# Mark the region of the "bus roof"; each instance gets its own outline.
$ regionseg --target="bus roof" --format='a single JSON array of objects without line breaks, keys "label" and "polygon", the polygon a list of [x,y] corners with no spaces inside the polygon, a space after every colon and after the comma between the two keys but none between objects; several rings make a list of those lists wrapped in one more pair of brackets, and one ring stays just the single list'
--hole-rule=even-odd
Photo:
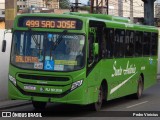
[{"label": "bus roof", "polygon": [[146,25],[135,24],[131,23],[130,19],[122,17],[115,16],[103,14],[86,14],[74,12],[69,12],[71,13],[63,13],[66,14],[78,16],[85,17],[89,19],[90,20],[100,21],[105,23],[107,27],[114,28],[124,29],[135,30],[139,31],[154,32],[158,32],[158,28],[154,26],[150,26]]},{"label": "bus roof", "polygon": [[153,32],[158,32],[158,28],[153,26],[144,25],[134,24],[130,23],[130,19],[122,17],[112,16],[113,15],[97,14],[89,14],[83,13],[71,12],[67,12],[69,13],[59,14],[54,14],[48,13],[50,14],[43,13],[39,13],[25,14],[19,15],[15,18],[18,19],[21,17],[27,16],[38,17],[51,17],[68,18],[75,18],[85,21],[93,20],[96,21],[104,22],[106,25],[106,27],[113,28],[123,29],[134,30],[140,31]]}]

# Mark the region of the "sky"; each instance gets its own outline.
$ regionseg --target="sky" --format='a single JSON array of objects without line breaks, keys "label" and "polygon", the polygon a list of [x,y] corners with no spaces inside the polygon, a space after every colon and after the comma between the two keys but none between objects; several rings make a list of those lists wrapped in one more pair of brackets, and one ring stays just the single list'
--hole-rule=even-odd
[{"label": "sky", "polygon": [[[87,4],[88,0],[79,0],[80,3]],[[71,3],[75,3],[75,0],[70,0]]]}]

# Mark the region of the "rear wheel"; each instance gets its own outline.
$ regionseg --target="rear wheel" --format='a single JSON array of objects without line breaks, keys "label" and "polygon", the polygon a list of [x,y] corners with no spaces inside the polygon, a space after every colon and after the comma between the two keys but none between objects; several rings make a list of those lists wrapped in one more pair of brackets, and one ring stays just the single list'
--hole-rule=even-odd
[{"label": "rear wheel", "polygon": [[102,86],[100,86],[98,94],[98,101],[94,103],[91,105],[92,109],[92,110],[96,111],[100,111],[102,105],[103,99],[103,94],[104,96],[103,91],[103,90]]},{"label": "rear wheel", "polygon": [[138,81],[137,93],[134,95],[136,99],[138,99],[142,96],[143,88],[143,84],[142,77],[140,77]]},{"label": "rear wheel", "polygon": [[33,101],[32,102],[33,107],[37,110],[41,109],[45,109],[47,103],[45,102]]}]

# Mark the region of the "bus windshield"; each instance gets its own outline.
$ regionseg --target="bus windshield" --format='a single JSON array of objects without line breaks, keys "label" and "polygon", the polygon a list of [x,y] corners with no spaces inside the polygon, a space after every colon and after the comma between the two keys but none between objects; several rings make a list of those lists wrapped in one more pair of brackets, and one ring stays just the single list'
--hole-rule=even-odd
[{"label": "bus windshield", "polygon": [[71,71],[80,69],[85,66],[84,65],[85,55],[84,51],[85,47],[85,36],[83,35],[64,32],[60,33],[56,33],[38,32],[34,32],[30,30],[31,31],[15,31],[13,35],[13,40],[11,56],[11,63],[16,66],[21,68],[28,69],[35,69],[53,71]]}]

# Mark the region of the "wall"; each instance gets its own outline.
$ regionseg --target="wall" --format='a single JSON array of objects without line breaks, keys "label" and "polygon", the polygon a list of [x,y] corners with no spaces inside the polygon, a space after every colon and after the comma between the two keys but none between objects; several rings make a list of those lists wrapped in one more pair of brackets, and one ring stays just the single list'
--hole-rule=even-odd
[{"label": "wall", "polygon": [[158,79],[160,79],[160,27],[159,29],[159,34],[158,47],[159,45],[158,50]]},{"label": "wall", "polygon": [[11,41],[12,35],[11,33],[7,33],[5,37],[5,39],[7,42],[6,52],[3,53],[2,50],[2,44],[4,33],[4,29],[2,30],[0,30],[0,101],[8,99],[8,75],[9,61],[10,53]]},{"label": "wall", "polygon": [[5,9],[5,0],[0,0],[0,9]]}]

